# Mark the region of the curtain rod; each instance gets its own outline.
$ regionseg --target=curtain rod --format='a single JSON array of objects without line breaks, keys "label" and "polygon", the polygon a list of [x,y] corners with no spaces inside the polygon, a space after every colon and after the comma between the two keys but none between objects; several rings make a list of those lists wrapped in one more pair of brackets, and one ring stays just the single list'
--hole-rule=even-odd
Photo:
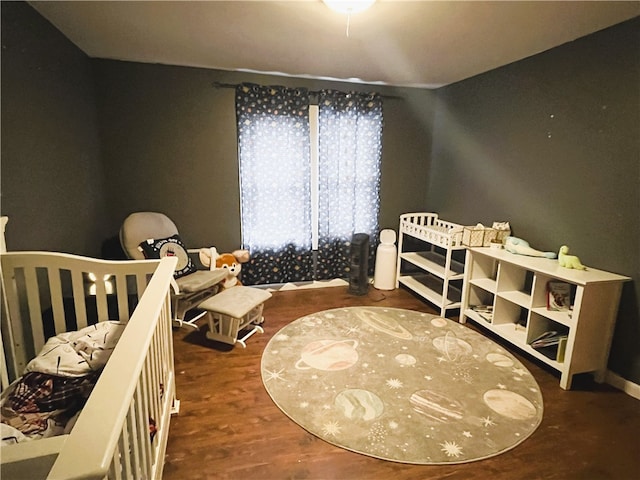
[{"label": "curtain rod", "polygon": [[[218,82],[217,81],[212,84],[214,88],[230,88],[234,89],[241,84],[237,84]],[[382,98],[393,99],[398,99],[403,97],[397,96],[392,96],[381,94],[379,92],[375,92],[378,93]],[[317,95],[321,92],[319,91],[315,91],[309,90],[309,93],[313,95]],[[370,93],[368,92],[357,92],[360,93]]]}]

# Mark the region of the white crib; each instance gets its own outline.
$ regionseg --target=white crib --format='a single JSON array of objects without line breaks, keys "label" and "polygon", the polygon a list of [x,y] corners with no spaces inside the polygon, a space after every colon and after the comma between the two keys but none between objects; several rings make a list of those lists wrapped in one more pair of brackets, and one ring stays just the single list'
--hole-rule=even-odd
[{"label": "white crib", "polygon": [[[170,303],[170,289],[177,259],[168,257],[160,261],[109,261],[53,252],[11,252],[1,254],[4,302],[2,333],[4,378],[12,382],[21,374],[26,364],[43,346],[48,336],[70,330],[79,329],[93,323],[92,316],[99,321],[112,320],[128,322],[113,352],[70,434],[36,440],[1,447],[2,478],[57,479],[142,479],[161,478],[171,416],[180,406],[175,396],[175,382]],[[154,436],[150,435],[151,418],[157,430]],[[3,384],[3,396],[12,387]]]}]

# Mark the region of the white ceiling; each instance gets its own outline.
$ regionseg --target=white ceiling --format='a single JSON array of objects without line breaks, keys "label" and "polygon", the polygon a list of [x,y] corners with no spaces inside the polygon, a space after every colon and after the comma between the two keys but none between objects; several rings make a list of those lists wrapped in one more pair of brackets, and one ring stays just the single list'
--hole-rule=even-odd
[{"label": "white ceiling", "polygon": [[432,88],[452,83],[519,60],[640,15],[640,1],[496,1],[415,1],[379,0],[367,11],[352,15],[347,38],[347,17],[327,8],[321,0],[263,1],[33,1],[29,3],[90,57],[237,71],[249,71],[315,78],[327,78],[368,83]]}]

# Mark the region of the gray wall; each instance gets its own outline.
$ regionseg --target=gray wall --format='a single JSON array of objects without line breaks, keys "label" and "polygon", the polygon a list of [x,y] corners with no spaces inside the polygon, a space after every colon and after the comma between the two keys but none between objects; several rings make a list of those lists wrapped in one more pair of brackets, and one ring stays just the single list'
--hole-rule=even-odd
[{"label": "gray wall", "polygon": [[424,187],[428,182],[428,162],[424,159],[432,144],[430,135],[435,93],[421,89],[379,88],[351,84],[227,72],[212,70],[90,59],[25,2],[2,2],[2,193],[1,214],[11,216],[6,238],[10,249],[40,249],[113,257],[120,256],[116,238],[121,221],[133,210],[163,210],[175,220],[189,245],[215,245],[223,251],[240,247],[238,168],[233,89],[213,89],[213,81],[229,83],[249,82],[350,90],[377,90],[385,94],[380,228],[397,228],[399,214],[421,209],[427,195]]},{"label": "gray wall", "polygon": [[[304,87],[314,90],[325,88],[368,91],[374,87],[350,84],[191,68],[102,60],[95,60],[94,64],[103,158],[105,166],[111,229],[115,231],[129,212],[140,210],[164,211],[177,223],[182,236],[189,245],[214,245],[226,252],[241,245],[240,227],[239,185],[234,90],[230,88],[213,88],[213,82],[232,84],[246,82]],[[399,214],[410,210],[421,209],[425,202],[429,166],[425,159],[431,147],[430,136],[435,93],[425,90],[375,87],[384,96],[384,117],[380,224],[384,228],[397,228]],[[273,174],[278,176],[278,165],[273,165]]]},{"label": "gray wall", "polygon": [[509,220],[515,235],[527,239],[536,249],[556,251],[564,243],[588,266],[631,276],[635,280],[625,285],[610,362],[613,371],[640,384],[640,326],[638,300],[640,289],[640,61],[640,18],[630,21],[527,59],[439,90],[427,207],[454,221],[465,224]]},{"label": "gray wall", "polygon": [[102,164],[100,158],[96,113],[90,60],[29,6],[21,2],[1,2],[2,30],[2,52],[1,193],[1,213],[10,217],[7,233],[8,249],[46,249],[97,256],[106,232]]}]

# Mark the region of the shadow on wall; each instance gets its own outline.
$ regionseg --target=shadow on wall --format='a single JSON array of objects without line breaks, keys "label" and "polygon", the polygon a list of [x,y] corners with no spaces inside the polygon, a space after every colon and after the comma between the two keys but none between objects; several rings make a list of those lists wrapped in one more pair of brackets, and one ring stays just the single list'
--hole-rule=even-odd
[{"label": "shadow on wall", "polygon": [[623,287],[617,321],[612,344],[610,352],[609,365],[610,370],[628,379],[636,379],[640,378],[640,356],[637,356],[630,361],[640,344],[640,314],[638,300],[634,282],[626,282]]},{"label": "shadow on wall", "polygon": [[101,250],[101,258],[107,260],[126,260],[128,259],[120,243],[119,236],[117,235],[107,239],[102,243]]}]

